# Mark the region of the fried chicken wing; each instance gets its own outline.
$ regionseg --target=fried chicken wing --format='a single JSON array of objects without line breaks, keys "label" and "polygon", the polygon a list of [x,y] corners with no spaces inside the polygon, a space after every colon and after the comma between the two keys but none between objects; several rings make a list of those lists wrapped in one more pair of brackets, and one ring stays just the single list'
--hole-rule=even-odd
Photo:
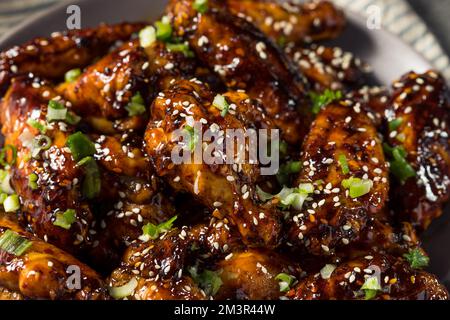
[{"label": "fried chicken wing", "polygon": [[125,23],[114,25],[103,25],[93,29],[73,30],[66,33],[55,33],[49,38],[37,38],[21,46],[14,47],[1,53],[0,58],[0,93],[4,93],[13,77],[29,73],[32,73],[37,76],[49,79],[62,79],[67,71],[76,68],[82,68],[87,65],[95,59],[108,51],[108,49],[118,41],[124,41],[130,38],[132,34],[137,32],[145,25],[141,23]]},{"label": "fried chicken wing", "polygon": [[[274,128],[257,104],[253,103],[245,93],[237,92],[231,92],[224,94],[230,105],[230,109],[227,114],[222,116],[221,111],[212,104],[214,97],[207,87],[199,81],[178,81],[168,90],[160,94],[155,100],[151,108],[152,117],[145,136],[147,151],[152,160],[158,175],[163,177],[175,190],[188,192],[206,206],[213,210],[217,209],[222,217],[226,216],[238,227],[244,240],[248,244],[273,246],[277,244],[281,225],[280,216],[276,210],[260,206],[254,203],[255,185],[260,174],[259,167],[255,164],[245,163],[232,165],[227,163],[227,155],[222,151],[215,154],[214,163],[197,162],[190,154],[197,148],[202,152],[203,148],[202,140],[195,142],[199,133],[193,133],[188,143],[175,140],[174,131],[182,132],[195,127],[195,123],[205,125],[206,129],[222,135],[215,138],[219,147],[229,143],[224,130],[229,129],[239,129],[245,134],[252,128]],[[231,155],[235,160],[243,159],[239,151],[250,149],[246,139],[243,145],[227,145],[231,149],[236,151]],[[176,151],[184,143],[183,148],[189,159],[188,163],[174,163],[173,154],[181,151]]]},{"label": "fried chicken wing", "polygon": [[[395,184],[392,191],[391,204],[399,218],[406,221],[410,221],[420,230],[426,229],[433,219],[441,215],[443,204],[450,198],[450,106],[448,98],[448,90],[445,84],[445,80],[432,71],[423,74],[409,73],[402,77],[399,81],[394,83],[394,91],[391,102],[391,106],[387,112],[386,117],[390,124],[390,131],[387,136],[390,147],[397,147],[397,152],[401,146],[406,154],[404,158],[391,162],[391,170],[395,175]],[[407,174],[401,170],[406,170],[407,166],[411,166],[414,172]],[[399,158],[399,154],[393,155]]]},{"label": "fried chicken wing", "polygon": [[[38,129],[30,124],[29,119],[45,123],[49,100],[58,97],[53,89],[49,86],[35,78],[16,78],[2,101],[1,114],[2,132],[5,138],[5,144],[17,147],[17,158],[12,167],[11,185],[22,200],[22,216],[36,234],[43,239],[69,252],[79,252],[85,242],[89,242],[89,226],[93,219],[92,213],[89,206],[82,196],[80,188],[80,180],[84,175],[84,169],[77,165],[66,145],[67,137],[74,132],[74,128],[64,123],[53,123],[47,127],[45,135],[41,134]],[[68,229],[55,225],[56,217],[69,209],[75,210],[75,220]],[[43,149],[37,149],[35,145],[36,137],[41,137],[47,146]],[[37,176],[35,188],[30,186],[29,180],[32,174]],[[38,154],[32,154],[37,150]]]},{"label": "fried chicken wing", "polygon": [[307,43],[336,38],[342,31],[346,24],[346,22],[343,12],[339,10],[329,1],[311,1],[304,3],[298,3],[297,1],[263,0],[227,0],[226,3],[232,13],[246,19],[257,27],[275,42],[280,43],[294,42],[295,43]]},{"label": "fried chicken wing", "polygon": [[282,131],[283,136],[286,141],[293,144],[297,144],[302,141],[310,122],[309,108],[305,92],[305,81],[300,73],[295,71],[294,67],[287,57],[256,29],[246,21],[237,17],[228,14],[222,4],[215,1],[209,1],[211,8],[205,13],[201,14],[194,10],[192,0],[170,1],[167,11],[168,15],[172,20],[176,34],[187,39],[197,58],[217,74],[229,88],[246,90],[251,98],[259,99],[267,114]]},{"label": "fried chicken wing", "polygon": [[[9,297],[20,295],[30,299],[73,300],[91,300],[104,299],[108,296],[105,291],[103,281],[96,272],[60,249],[37,238],[26,232],[13,220],[4,213],[0,213],[0,237],[4,236],[6,232],[11,232],[17,237],[28,242],[30,246],[22,254],[18,255],[0,249],[0,286],[10,291]],[[7,293],[3,291],[2,295]]]},{"label": "fried chicken wing", "polygon": [[362,300],[366,299],[387,300],[445,300],[449,298],[447,290],[440,284],[434,276],[424,271],[412,269],[409,264],[400,258],[392,256],[369,252],[365,256],[329,267],[326,273],[324,269],[319,273],[308,277],[300,282],[297,287],[288,293],[289,298],[301,300]]},{"label": "fried chicken wing", "polygon": [[305,142],[301,158],[303,166],[297,183],[310,184],[315,188],[310,196],[311,200],[306,202],[302,210],[292,217],[293,225],[290,231],[290,240],[297,243],[301,243],[307,250],[315,254],[328,254],[333,253],[335,247],[346,245],[356,240],[367,225],[369,221],[375,218],[385,206],[389,190],[388,171],[380,140],[371,120],[362,112],[358,103],[354,104],[348,100],[330,104],[319,113]]}]

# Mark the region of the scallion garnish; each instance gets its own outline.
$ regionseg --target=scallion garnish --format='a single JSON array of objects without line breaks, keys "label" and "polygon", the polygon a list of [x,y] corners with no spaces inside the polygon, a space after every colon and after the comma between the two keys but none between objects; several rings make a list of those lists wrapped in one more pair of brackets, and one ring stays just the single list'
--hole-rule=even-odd
[{"label": "scallion garnish", "polygon": [[407,153],[405,149],[401,145],[393,148],[386,144],[382,144],[385,151],[391,158],[390,165],[390,172],[402,183],[403,183],[410,178],[416,176],[416,172],[406,159]]},{"label": "scallion garnish", "polygon": [[223,95],[217,94],[219,95],[216,95],[213,101],[213,106],[220,110],[221,110],[221,116],[223,117],[227,114],[230,107],[230,106],[226,99]]},{"label": "scallion garnish", "polygon": [[100,193],[101,189],[101,178],[100,171],[97,164],[95,160],[92,156],[88,156],[79,161],[77,165],[84,167],[85,173],[84,179],[82,185],[82,190],[83,196],[88,199],[92,199],[96,197]]},{"label": "scallion garnish", "polygon": [[28,180],[28,185],[32,190],[36,190],[38,187],[37,180],[38,182],[38,175],[37,175],[34,173],[33,173],[29,175]]},{"label": "scallion garnish", "polygon": [[382,290],[377,277],[373,276],[368,278],[367,277],[361,288],[364,291],[366,300],[370,300],[376,297],[377,293]]},{"label": "scallion garnish", "polygon": [[0,184],[1,190],[2,192],[7,194],[10,195],[14,193],[14,191],[11,186],[10,181],[11,177],[11,173],[8,171],[4,170],[0,170]]},{"label": "scallion garnish", "polygon": [[5,193],[1,193],[0,196],[0,204],[3,204],[4,202],[8,196],[9,195]]},{"label": "scallion garnish", "polygon": [[156,239],[160,236],[160,234],[164,233],[172,229],[174,221],[178,218],[175,216],[170,219],[169,220],[158,225],[152,224],[154,223],[149,223],[143,226],[142,228],[143,234],[142,236],[143,240]]},{"label": "scallion garnish", "polygon": [[295,277],[287,274],[285,273],[279,273],[274,279],[279,281],[280,292],[285,292],[289,291],[291,286],[294,282],[295,281]]},{"label": "scallion garnish", "polygon": [[218,272],[209,270],[205,270],[199,274],[197,268],[198,267],[192,267],[188,269],[191,276],[194,281],[199,287],[203,289],[206,294],[213,296],[218,292],[223,283],[221,278]]},{"label": "scallion garnish", "polygon": [[187,144],[189,148],[189,150],[193,151],[195,148],[195,147],[198,142],[198,136],[194,128],[188,125],[185,125],[184,129],[189,135],[189,140]]},{"label": "scallion garnish", "polygon": [[371,189],[373,185],[372,181],[368,179],[363,179],[352,177],[351,178],[343,180],[342,182],[342,186],[347,189],[349,190],[349,194],[351,198],[356,198],[364,195],[370,192]]},{"label": "scallion garnish", "polygon": [[13,194],[11,195],[10,195],[5,199],[3,204],[5,212],[15,212],[19,210],[20,208],[20,203],[19,198],[17,194]]},{"label": "scallion garnish", "polygon": [[0,238],[0,249],[16,256],[21,256],[32,246],[32,242],[15,232],[11,230],[6,230]]},{"label": "scallion garnish", "polygon": [[38,120],[34,119],[31,119],[31,118],[27,120],[27,124],[36,129],[39,130],[40,133],[45,134],[47,129],[47,127],[42,123]]},{"label": "scallion garnish", "polygon": [[135,290],[138,285],[138,282],[134,276],[129,282],[122,286],[118,287],[109,287],[108,291],[111,296],[115,299],[122,299],[127,297],[133,295]]},{"label": "scallion garnish", "polygon": [[33,158],[37,158],[39,155],[41,151],[43,151],[48,150],[51,146],[52,143],[51,138],[45,135],[39,135],[34,138],[34,139],[32,143],[31,152],[31,154]]},{"label": "scallion garnish", "polygon": [[280,185],[287,185],[289,181],[289,178],[291,174],[300,172],[302,166],[301,162],[297,161],[290,161],[281,166],[276,177]]},{"label": "scallion garnish", "polygon": [[[11,165],[11,166],[15,164],[17,159],[17,149],[15,146],[7,144],[7,145],[4,146],[0,153],[0,164],[4,167]],[[8,151],[11,151],[11,159],[9,162],[8,159]]]},{"label": "scallion garnish", "polygon": [[56,214],[56,218],[54,222],[53,221],[53,225],[58,226],[64,229],[68,230],[70,229],[72,224],[76,221],[76,211],[72,209],[69,209],[62,213],[61,212]]},{"label": "scallion garnish", "polygon": [[205,13],[208,9],[208,0],[195,0],[193,4],[193,8],[198,12],[201,13]]},{"label": "scallion garnish", "polygon": [[321,94],[319,94],[312,92],[310,93],[310,97],[312,101],[313,105],[312,107],[312,111],[314,114],[318,114],[322,108],[334,101],[340,99],[344,96],[343,95],[341,91],[334,91],[327,89]]},{"label": "scallion garnish", "polygon": [[131,102],[124,108],[127,110],[130,117],[133,116],[140,115],[146,112],[145,102],[141,94],[139,92],[131,98]]},{"label": "scallion garnish", "polygon": [[194,55],[194,54],[190,49],[189,45],[186,43],[168,43],[167,42],[166,47],[170,52],[179,52],[183,53],[186,57],[193,57]]},{"label": "scallion garnish", "polygon": [[147,26],[139,32],[139,34],[140,46],[144,48],[150,47],[156,40],[156,32],[154,27],[152,26]]},{"label": "scallion garnish", "polygon": [[410,263],[410,264],[412,268],[416,269],[420,269],[428,266],[429,262],[430,259],[424,254],[422,250],[418,248],[413,248],[415,249],[412,249],[407,253],[402,256]]},{"label": "scallion garnish", "polygon": [[84,158],[90,156],[94,155],[96,152],[95,146],[87,136],[80,132],[78,132],[69,136],[67,140],[66,144],[69,148],[75,161],[79,161]]},{"label": "scallion garnish", "polygon": [[172,27],[168,18],[166,17],[162,17],[164,18],[160,21],[155,22],[156,32],[156,37],[158,40],[165,41],[169,40],[172,36]]},{"label": "scallion garnish", "polygon": [[50,100],[48,104],[47,116],[46,117],[47,121],[51,122],[54,121],[63,121],[66,119],[67,113],[67,108],[61,103],[54,100]]},{"label": "scallion garnish", "polygon": [[342,172],[344,175],[349,173],[350,172],[346,156],[344,154],[340,154],[338,157],[338,160],[342,170]]},{"label": "scallion garnish", "polygon": [[74,125],[78,124],[81,120],[81,117],[70,111],[68,111],[66,117],[65,121],[67,124]]},{"label": "scallion garnish", "polygon": [[310,194],[314,192],[314,186],[310,183],[301,183],[298,188],[290,188],[284,187],[277,195],[272,195],[263,191],[257,185],[257,193],[260,200],[264,202],[275,198],[280,201],[279,206],[284,209],[291,207],[297,210],[301,210],[305,200],[307,199]]},{"label": "scallion garnish", "polygon": [[398,128],[401,124],[403,120],[401,119],[403,118],[397,118],[389,122],[388,126],[390,131],[394,131],[398,129]]},{"label": "scallion garnish", "polygon": [[327,264],[320,270],[320,274],[322,278],[322,279],[326,280],[329,279],[336,268],[336,265],[331,264]]},{"label": "scallion garnish", "polygon": [[80,68],[76,68],[76,69],[69,70],[69,71],[65,73],[65,82],[70,83],[70,82],[74,82],[81,74],[81,70]]}]

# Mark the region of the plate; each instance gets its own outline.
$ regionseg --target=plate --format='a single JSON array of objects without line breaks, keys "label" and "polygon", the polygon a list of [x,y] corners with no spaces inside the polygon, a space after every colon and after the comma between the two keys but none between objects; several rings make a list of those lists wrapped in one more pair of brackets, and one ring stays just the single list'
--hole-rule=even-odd
[{"label": "plate", "polygon": [[[153,21],[162,14],[167,0],[137,0],[115,1],[113,6],[110,0],[74,0],[64,1],[49,9],[32,17],[14,28],[0,38],[0,50],[23,43],[37,36],[47,36],[52,32],[66,30],[67,10],[69,5],[78,5],[81,10],[81,20],[82,28],[97,26],[100,22],[113,23],[128,21],[148,20]],[[367,28],[365,19],[352,12],[346,12],[349,21],[349,25],[343,35],[336,41],[332,43],[352,52],[370,64],[374,70],[375,80],[378,84],[389,86],[391,82],[410,70],[418,72],[423,72],[431,68],[430,64],[410,47],[397,37],[382,29],[376,30],[371,30]],[[425,248],[430,255],[431,261],[429,271],[437,275],[440,280],[450,289],[450,258],[448,254],[449,250],[446,244],[450,244],[450,206],[447,207],[443,216],[433,222],[432,226],[423,236]]]}]

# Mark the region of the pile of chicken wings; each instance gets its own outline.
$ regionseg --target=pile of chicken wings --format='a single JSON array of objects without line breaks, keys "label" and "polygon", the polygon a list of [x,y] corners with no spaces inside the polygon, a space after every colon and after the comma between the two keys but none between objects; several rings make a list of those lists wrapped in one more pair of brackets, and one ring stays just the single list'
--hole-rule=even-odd
[{"label": "pile of chicken wings", "polygon": [[[450,194],[450,105],[445,80],[435,71],[405,74],[388,88],[371,85],[370,67],[347,51],[321,43],[338,37],[347,25],[344,14],[328,1],[307,2],[267,0],[170,0],[162,19],[153,23],[125,23],[53,34],[0,52],[0,117],[4,146],[0,156],[3,211],[0,215],[0,299],[81,299],[85,300],[118,299],[152,300],[167,299],[378,299],[383,300],[448,299],[448,292],[435,276],[423,270],[430,260],[421,246],[420,234],[441,214]],[[174,163],[170,157],[178,142],[172,138],[177,129],[191,131],[193,120],[214,131],[259,129],[280,130],[280,170],[276,176],[262,175],[260,163],[232,164]]]}]

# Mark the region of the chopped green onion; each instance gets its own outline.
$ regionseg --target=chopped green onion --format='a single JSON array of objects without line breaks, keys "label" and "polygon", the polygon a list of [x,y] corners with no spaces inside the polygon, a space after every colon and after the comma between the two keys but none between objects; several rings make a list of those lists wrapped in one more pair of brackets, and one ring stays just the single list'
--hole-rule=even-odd
[{"label": "chopped green onion", "polygon": [[274,198],[274,195],[268,193],[264,191],[258,186],[257,185],[256,190],[257,194],[259,198],[262,202],[266,202]]},{"label": "chopped green onion", "polygon": [[191,276],[194,281],[199,287],[203,289],[206,294],[213,296],[218,292],[223,283],[221,277],[219,276],[219,272],[212,271],[208,270],[204,270],[202,273],[198,274],[197,267],[192,267],[188,269]]},{"label": "chopped green onion", "polygon": [[32,246],[32,242],[15,232],[11,230],[6,230],[0,238],[0,249],[16,256],[21,256]]},{"label": "chopped green onion", "polygon": [[145,102],[141,94],[139,92],[131,98],[131,102],[124,108],[127,110],[130,117],[138,115],[140,115],[146,112]]},{"label": "chopped green onion", "polygon": [[370,192],[371,189],[373,185],[372,181],[367,179],[363,179],[352,177],[351,178],[343,180],[342,182],[342,186],[347,189],[349,189],[349,194],[351,198],[356,198],[364,195]]},{"label": "chopped green onion", "polygon": [[229,104],[223,95],[217,94],[219,95],[216,95],[213,101],[213,106],[222,111],[221,114],[222,117],[224,117],[228,112],[230,106]]},{"label": "chopped green onion", "polygon": [[63,121],[66,119],[67,113],[67,108],[61,103],[54,100],[50,100],[48,104],[48,108],[47,115],[46,117],[48,122],[55,121],[59,121],[59,120]]},{"label": "chopped green onion", "polygon": [[190,49],[189,45],[186,43],[168,43],[167,42],[166,47],[170,52],[179,52],[183,53],[186,57],[193,57],[194,55],[194,54]]},{"label": "chopped green onion", "polygon": [[326,264],[320,271],[320,272],[322,279],[326,280],[329,279],[336,268],[336,266],[332,264]]},{"label": "chopped green onion", "polygon": [[170,23],[170,21],[166,21],[169,19],[162,19],[164,20],[155,22],[156,30],[156,37],[157,39],[162,41],[166,41],[170,39],[172,35],[172,27]]},{"label": "chopped green onion", "polygon": [[195,0],[193,4],[193,8],[198,12],[201,13],[205,13],[208,9],[208,0]]},{"label": "chopped green onion", "polygon": [[74,125],[78,124],[81,120],[81,117],[70,111],[68,111],[66,117],[65,121],[67,124]]},{"label": "chopped green onion", "polygon": [[121,299],[133,295],[135,290],[138,285],[138,282],[134,276],[128,283],[122,286],[118,287],[109,287],[108,291],[111,296],[115,299]]},{"label": "chopped green onion", "polygon": [[289,177],[291,174],[300,172],[302,166],[301,162],[297,161],[289,161],[288,163],[284,164],[280,167],[279,171],[276,177],[280,185],[284,185],[288,184],[289,180]]},{"label": "chopped green onion", "polygon": [[319,94],[312,92],[310,93],[310,97],[312,101],[313,104],[312,111],[314,114],[318,114],[322,108],[334,101],[340,99],[344,96],[343,95],[341,91],[334,91],[327,89],[321,94]]},{"label": "chopped green onion", "polygon": [[76,68],[76,69],[69,70],[69,71],[65,73],[65,82],[70,83],[75,81],[81,74],[81,70],[80,68]]},{"label": "chopped green onion", "polygon": [[349,167],[346,156],[344,154],[340,154],[338,157],[338,160],[340,164],[342,171],[342,172],[344,175],[349,173],[350,172]]},{"label": "chopped green onion", "polygon": [[13,194],[11,195],[10,195],[5,199],[3,204],[5,212],[9,213],[10,212],[15,212],[19,210],[20,208],[20,203],[19,198],[17,194]]},{"label": "chopped green onion", "polygon": [[286,141],[282,140],[281,140],[279,144],[279,151],[282,156],[286,155],[288,151],[288,145]]},{"label": "chopped green onion", "polygon": [[9,195],[5,193],[1,193],[0,196],[0,204],[3,204],[4,202],[8,196]]},{"label": "chopped green onion", "polygon": [[279,36],[281,37],[277,38],[277,41],[276,41],[279,47],[283,47],[282,48],[286,46],[287,40],[288,39],[284,36]]},{"label": "chopped green onion", "polygon": [[279,281],[280,292],[286,292],[290,290],[290,287],[295,280],[295,277],[292,276],[285,273],[279,273],[274,279]]},{"label": "chopped green onion", "polygon": [[101,190],[101,178],[100,171],[97,164],[95,160],[92,156],[87,156],[77,163],[78,166],[83,166],[85,170],[85,174],[84,179],[82,185],[82,192],[84,197],[88,199],[92,199],[98,196]]},{"label": "chopped green onion", "polygon": [[28,185],[32,190],[36,190],[38,187],[37,180],[38,182],[38,176],[34,173],[33,173],[29,175],[28,180]]},{"label": "chopped green onion", "polygon": [[76,220],[76,214],[75,210],[71,209],[69,209],[62,213],[58,213],[57,212],[55,222],[54,220],[53,225],[58,226],[64,229],[69,230],[71,226]]},{"label": "chopped green onion", "polygon": [[153,239],[151,240],[157,239],[160,235],[161,234],[166,232],[172,229],[174,221],[178,218],[175,216],[170,219],[169,220],[158,225],[153,224],[149,223],[142,227],[143,233],[142,237],[148,240],[149,239]]},{"label": "chopped green onion", "polygon": [[40,152],[44,150],[48,150],[51,146],[52,143],[51,138],[45,135],[39,135],[34,138],[34,139],[32,143],[32,148],[31,146],[32,151],[31,153],[33,158],[37,158],[39,156]]},{"label": "chopped green onion", "polygon": [[193,151],[194,150],[199,138],[197,133],[196,133],[194,128],[188,125],[187,124],[184,128],[184,130],[188,132],[189,136],[189,143],[188,141],[189,150]]},{"label": "chopped green onion", "polygon": [[[7,145],[4,146],[0,153],[0,164],[5,167],[8,165],[12,165],[11,166],[15,164],[17,159],[17,149],[15,146],[7,144]],[[12,155],[12,160],[8,162],[7,157],[8,150],[9,151],[11,151]]]},{"label": "chopped green onion", "polygon": [[403,120],[402,118],[398,118],[396,119],[395,119],[389,122],[388,126],[390,131],[394,131],[398,129],[398,128],[401,124]]},{"label": "chopped green onion", "polygon": [[414,249],[412,249],[407,253],[402,256],[410,263],[410,264],[412,268],[416,269],[420,269],[428,266],[430,258],[425,255],[421,249],[417,248]]},{"label": "chopped green onion", "polygon": [[139,34],[140,46],[144,48],[150,47],[156,40],[156,32],[154,27],[152,26],[147,26],[139,32]]},{"label": "chopped green onion", "polygon": [[406,138],[406,135],[404,133],[400,133],[398,134],[397,134],[395,138],[397,138],[395,139],[402,143],[405,142]]},{"label": "chopped green onion", "polygon": [[390,168],[390,172],[402,183],[403,183],[410,178],[416,176],[416,173],[412,166],[408,163],[406,159],[407,153],[403,147],[397,147],[393,148],[385,144],[384,146],[386,151],[391,154]]},{"label": "chopped green onion", "polygon": [[376,297],[377,293],[382,290],[377,277],[373,276],[366,279],[364,283],[361,288],[365,293],[365,298],[366,300],[370,300]]},{"label": "chopped green onion", "polygon": [[0,170],[0,183],[1,181],[0,187],[2,192],[7,194],[9,195],[14,194],[14,190],[12,188],[10,182],[11,177],[11,173],[8,171],[4,170]]},{"label": "chopped green onion", "polygon": [[39,130],[40,133],[45,134],[47,129],[47,127],[38,120],[29,118],[31,119],[29,119],[27,120],[27,124],[36,129]]},{"label": "chopped green onion", "polygon": [[67,140],[66,144],[69,148],[75,161],[79,161],[84,158],[90,156],[94,155],[96,152],[95,146],[87,136],[80,132],[78,132],[69,136]]}]

